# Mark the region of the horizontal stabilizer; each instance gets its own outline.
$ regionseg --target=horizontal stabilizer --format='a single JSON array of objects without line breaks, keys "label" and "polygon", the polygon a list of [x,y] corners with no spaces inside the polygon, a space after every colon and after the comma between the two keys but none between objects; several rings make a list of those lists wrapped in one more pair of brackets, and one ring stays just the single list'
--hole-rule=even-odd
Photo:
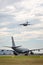
[{"label": "horizontal stabilizer", "polygon": [[[20,46],[12,46],[15,48],[22,47]],[[6,47],[11,48],[13,47],[7,46],[3,46]]]}]

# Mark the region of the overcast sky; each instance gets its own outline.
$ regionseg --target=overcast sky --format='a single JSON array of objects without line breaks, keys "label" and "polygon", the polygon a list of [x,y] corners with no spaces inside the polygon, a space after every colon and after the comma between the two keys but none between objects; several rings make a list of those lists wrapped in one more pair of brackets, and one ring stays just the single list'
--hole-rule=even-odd
[{"label": "overcast sky", "polygon": [[[11,40],[11,36],[15,37],[14,38],[14,42],[15,40],[16,45],[22,45],[22,46],[30,49],[37,48],[42,48],[43,46],[43,0],[0,0],[0,47],[5,46],[11,46],[12,44]],[[31,25],[32,23],[32,25],[25,27],[19,25],[19,24],[27,22],[28,21]]]}]

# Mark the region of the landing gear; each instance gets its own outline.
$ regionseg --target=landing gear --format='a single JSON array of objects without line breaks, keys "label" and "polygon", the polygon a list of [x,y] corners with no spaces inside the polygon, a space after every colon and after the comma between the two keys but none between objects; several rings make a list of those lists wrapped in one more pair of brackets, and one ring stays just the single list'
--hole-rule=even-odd
[{"label": "landing gear", "polygon": [[19,54],[15,51],[13,51],[14,55],[18,55]]},{"label": "landing gear", "polygon": [[30,54],[33,55],[34,54],[31,50]]},{"label": "landing gear", "polygon": [[25,53],[25,56],[28,56],[28,53]]}]

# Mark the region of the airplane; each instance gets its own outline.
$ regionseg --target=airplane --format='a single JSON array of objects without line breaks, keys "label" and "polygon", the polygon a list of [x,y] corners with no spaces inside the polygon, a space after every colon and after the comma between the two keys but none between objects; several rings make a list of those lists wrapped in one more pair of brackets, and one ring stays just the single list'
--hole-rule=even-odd
[{"label": "airplane", "polygon": [[24,54],[25,55],[29,55],[29,51],[31,55],[32,54],[33,55],[34,54],[33,51],[38,51],[43,50],[43,48],[38,49],[34,49],[30,50],[26,48],[21,48],[21,46],[16,46],[14,41],[13,37],[11,37],[12,41],[12,47],[6,46],[4,47],[12,48],[13,50],[14,55]]},{"label": "airplane", "polygon": [[26,21],[28,22],[22,24],[18,24],[20,25],[27,26],[32,24],[27,24],[30,22]]}]

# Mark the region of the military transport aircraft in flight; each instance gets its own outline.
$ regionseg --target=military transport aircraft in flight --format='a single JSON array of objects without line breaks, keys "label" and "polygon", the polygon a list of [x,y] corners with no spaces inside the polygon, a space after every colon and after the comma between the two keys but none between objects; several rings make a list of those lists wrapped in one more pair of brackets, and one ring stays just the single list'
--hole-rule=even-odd
[{"label": "military transport aircraft in flight", "polygon": [[27,21],[26,23],[20,24],[19,25],[25,26],[32,25]]},{"label": "military transport aircraft in flight", "polygon": [[34,49],[30,50],[26,48],[21,48],[21,46],[16,46],[14,41],[13,37],[11,37],[12,41],[12,47],[6,46],[4,47],[12,48],[13,50],[14,55],[25,54],[23,55],[28,55],[30,52],[30,54],[34,54],[33,51],[38,51],[43,50],[43,48],[38,49]]}]

